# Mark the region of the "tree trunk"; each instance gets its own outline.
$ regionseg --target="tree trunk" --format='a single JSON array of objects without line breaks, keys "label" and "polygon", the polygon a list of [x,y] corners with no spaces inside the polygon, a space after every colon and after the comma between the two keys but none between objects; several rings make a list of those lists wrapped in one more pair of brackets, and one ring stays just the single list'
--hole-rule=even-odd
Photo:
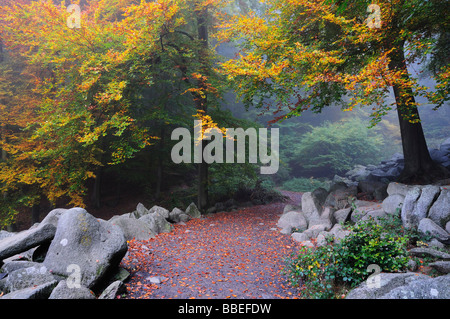
[{"label": "tree trunk", "polygon": [[[394,85],[393,89],[396,101],[404,158],[404,168],[398,180],[399,182],[424,184],[448,177],[450,173],[446,169],[432,160],[429,152],[420,120],[418,109],[415,106],[415,98],[411,87],[407,87],[399,85]],[[405,60],[403,47],[401,45],[391,56],[391,61],[389,66],[390,70],[403,70],[407,71],[407,66]],[[416,119],[420,121],[415,123],[411,123],[408,119]],[[407,83],[409,79],[409,74],[405,72],[405,79]]]},{"label": "tree trunk", "polygon": [[39,203],[32,206],[32,215],[31,226],[39,222],[40,208],[41,208]]},{"label": "tree trunk", "polygon": [[97,209],[101,207],[101,187],[103,171],[103,167],[100,166],[97,170],[93,188],[92,199],[91,197],[93,207]]},{"label": "tree trunk", "polygon": [[0,63],[4,61],[3,45],[3,41],[0,37]]},{"label": "tree trunk", "polygon": [[[207,64],[208,46],[208,32],[207,25],[208,9],[206,7],[201,11],[197,11],[197,24],[198,38],[201,42],[201,46],[199,52],[199,59],[204,73],[206,74],[208,68]],[[197,205],[200,210],[206,209],[209,201],[208,190],[208,165],[202,158],[202,162],[198,164],[198,188]],[[198,110],[203,110],[205,115],[207,112],[207,97],[198,95],[196,98],[196,106]],[[198,87],[201,89],[205,89],[205,83],[199,79]],[[202,149],[202,155],[204,149],[207,144],[207,141],[201,140]]]},{"label": "tree trunk", "polygon": [[159,199],[161,193],[163,180],[163,158],[165,143],[165,139],[164,137],[165,133],[164,126],[162,123],[160,134],[161,134],[161,138],[159,144],[159,152],[158,156],[157,175],[156,190],[155,199]]},{"label": "tree trunk", "polygon": [[[17,229],[16,224],[14,223],[7,225],[7,231],[11,232],[15,232]],[[1,160],[2,162],[6,162],[7,160],[7,154],[6,150],[2,149],[1,152]],[[4,126],[2,126],[1,133],[1,138],[6,145],[5,129]],[[2,192],[3,199],[7,200],[8,194],[5,190],[4,192]]]},{"label": "tree trunk", "polygon": [[[91,199],[91,203],[93,207],[93,208],[97,209],[101,208],[101,186],[103,178],[104,169],[102,165],[99,166],[98,166],[95,172],[95,177]],[[105,138],[101,137],[99,141],[100,146],[102,150],[105,149]],[[104,156],[102,152],[98,158],[98,163],[103,163]],[[95,124],[100,125],[100,122]]]},{"label": "tree trunk", "polygon": [[[209,202],[208,185],[208,164],[204,162],[203,162],[199,164],[198,165],[198,188],[197,205],[200,210],[203,210],[207,208]],[[201,143],[204,145],[204,142]]]}]

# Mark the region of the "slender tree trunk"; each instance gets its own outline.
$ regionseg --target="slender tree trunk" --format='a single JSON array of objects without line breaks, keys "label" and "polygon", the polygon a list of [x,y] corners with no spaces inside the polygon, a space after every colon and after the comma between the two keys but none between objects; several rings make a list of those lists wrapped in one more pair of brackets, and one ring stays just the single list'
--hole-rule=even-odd
[{"label": "slender tree trunk", "polygon": [[161,137],[159,144],[159,152],[158,157],[157,174],[156,193],[155,195],[156,199],[159,199],[162,190],[163,176],[163,156],[165,144],[165,139],[164,137],[165,133],[164,124],[162,124],[160,133]]},{"label": "slender tree trunk", "polygon": [[40,203],[39,203],[32,206],[32,215],[31,226],[39,222],[40,210],[41,210]]},{"label": "slender tree trunk", "polygon": [[4,61],[3,45],[3,41],[0,37],[0,63]]},{"label": "slender tree trunk", "polygon": [[[207,25],[208,11],[206,7],[202,11],[197,11],[197,22],[198,38],[201,43],[201,47],[199,51],[199,60],[205,73],[207,69],[208,41],[208,32]],[[208,194],[208,164],[202,160],[202,162],[198,164],[198,190],[197,205],[200,210],[206,209],[209,201]],[[196,99],[196,106],[198,110],[203,110],[205,115],[207,112],[207,97],[198,96]],[[205,84],[200,79],[198,85],[200,89],[205,89]],[[207,141],[201,140],[202,148],[202,155],[204,149],[207,144]]]},{"label": "slender tree trunk", "polygon": [[[198,179],[199,177],[198,192],[197,205],[200,210],[202,210],[206,209],[209,201],[208,186],[208,164],[203,162],[199,164],[198,165]],[[202,145],[204,145],[204,142],[202,142]]]},{"label": "slender tree trunk", "polygon": [[[103,177],[104,167],[100,165],[101,166],[98,166],[95,172],[95,177],[92,195],[91,198],[91,203],[93,207],[97,209],[101,207],[101,188]],[[101,149],[105,149],[105,138],[100,138],[100,141],[99,141]],[[102,152],[99,156],[98,161],[99,163],[103,163],[103,159],[104,159],[103,153]],[[96,124],[99,125],[99,123]]]},{"label": "slender tree trunk", "polygon": [[94,208],[100,208],[101,206],[101,187],[103,172],[103,167],[101,166],[97,169],[96,176],[94,182],[92,197],[92,204]]},{"label": "slender tree trunk", "polygon": [[[449,173],[445,168],[435,163],[431,158],[427,145],[421,123],[418,110],[415,106],[415,98],[411,87],[406,87],[394,84],[393,88],[397,106],[397,110],[399,121],[405,165],[403,170],[399,178],[399,182],[410,183],[428,183],[448,177]],[[391,61],[389,67],[392,70],[407,70],[403,47],[399,48],[391,56]],[[415,123],[411,123],[408,119],[416,119],[420,121]],[[409,75],[405,75],[405,80],[408,80]]]},{"label": "slender tree trunk", "polygon": [[[15,232],[17,229],[16,224],[14,223],[7,225],[7,231],[11,232]],[[1,158],[2,162],[6,162],[7,158],[7,154],[6,150],[2,149],[1,152]],[[5,129],[4,125],[3,127],[2,125],[1,132],[1,136],[0,136],[4,143],[6,144]],[[2,194],[3,198],[4,199],[6,200],[8,196],[8,194],[5,190]]]}]

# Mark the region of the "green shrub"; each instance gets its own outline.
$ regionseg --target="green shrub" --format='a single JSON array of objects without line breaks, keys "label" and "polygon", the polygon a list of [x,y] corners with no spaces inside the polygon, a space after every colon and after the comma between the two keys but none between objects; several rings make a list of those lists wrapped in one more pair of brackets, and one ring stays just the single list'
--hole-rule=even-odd
[{"label": "green shrub", "polygon": [[392,228],[386,227],[382,223],[378,224],[372,219],[360,222],[351,228],[351,233],[338,243],[315,248],[301,248],[297,256],[287,260],[287,265],[285,270],[294,286],[304,286],[304,297],[309,298],[334,298],[340,289],[347,287],[354,287],[369,277],[368,266],[372,264],[378,265],[383,272],[397,272],[405,269],[408,261],[406,249],[408,238],[401,232],[395,231],[396,225]]},{"label": "green shrub", "polygon": [[234,197],[235,193],[242,189],[249,189],[253,188],[257,180],[257,176],[255,172],[255,166],[247,163],[230,165],[214,163],[209,166],[210,183],[208,186],[209,195],[212,202],[229,199]]},{"label": "green shrub", "polygon": [[304,246],[300,249],[296,257],[287,260],[287,266],[285,269],[293,286],[303,286],[302,292],[304,297],[316,299],[329,299],[334,297],[336,293],[336,285],[335,285],[337,270],[337,262],[333,246],[329,245],[313,248]]},{"label": "green shrub", "polygon": [[305,134],[299,138],[297,143],[289,146],[292,148],[290,161],[291,165],[298,166],[297,172],[309,176],[327,176],[331,177],[336,174],[340,174],[351,169],[357,164],[365,165],[378,163],[380,159],[382,140],[381,136],[375,129],[369,130],[363,121],[357,118],[353,118],[333,123],[327,122],[320,126],[313,127],[311,131]]},{"label": "green shrub", "polygon": [[340,276],[344,282],[348,282],[353,286],[357,285],[367,278],[367,267],[372,264],[376,264],[381,268],[383,272],[395,272],[405,269],[408,260],[406,248],[409,237],[398,235],[391,231],[387,231],[383,226],[372,219],[367,220],[358,222],[352,229],[352,232],[339,243],[335,249],[339,259]]}]

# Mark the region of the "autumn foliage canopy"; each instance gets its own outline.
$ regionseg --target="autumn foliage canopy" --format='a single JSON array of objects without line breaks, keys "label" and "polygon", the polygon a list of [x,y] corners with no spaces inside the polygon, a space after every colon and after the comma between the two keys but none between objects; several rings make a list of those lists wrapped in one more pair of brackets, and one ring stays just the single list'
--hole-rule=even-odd
[{"label": "autumn foliage canopy", "polygon": [[[148,119],[157,118],[170,123],[163,98],[148,101],[143,96],[152,90],[158,90],[162,82],[174,88],[171,94],[193,99],[194,94],[218,94],[217,90],[200,68],[197,37],[190,26],[196,12],[205,8],[220,6],[220,1],[187,1],[181,0],[168,1],[96,0],[80,6],[79,27],[73,27],[73,13],[63,3],[56,4],[52,1],[7,1],[0,7],[0,37],[9,57],[0,66],[0,96],[1,148],[5,155],[0,166],[0,183],[3,194],[2,210],[9,215],[19,203],[31,206],[43,196],[52,202],[65,197],[74,205],[85,206],[86,180],[94,178],[99,167],[122,163],[158,139],[148,127]],[[199,78],[204,82],[205,92],[198,88]],[[191,115],[196,113],[195,109],[190,111]]]}]

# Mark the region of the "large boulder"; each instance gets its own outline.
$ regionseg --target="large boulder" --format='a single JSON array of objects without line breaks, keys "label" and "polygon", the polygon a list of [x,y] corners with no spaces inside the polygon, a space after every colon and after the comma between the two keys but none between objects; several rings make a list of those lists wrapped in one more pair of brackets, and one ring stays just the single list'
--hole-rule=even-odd
[{"label": "large boulder", "polygon": [[47,299],[51,293],[58,281],[54,280],[55,281],[47,282],[43,284],[25,288],[20,290],[16,290],[0,297],[0,299]]},{"label": "large boulder", "polygon": [[358,192],[377,200],[383,200],[387,195],[386,188],[387,190],[387,184],[381,182],[373,181],[360,181],[358,184]]},{"label": "large boulder", "polygon": [[450,261],[450,254],[447,253],[442,251],[427,247],[416,247],[409,250],[409,255],[419,257],[430,257],[440,259],[447,261]]},{"label": "large boulder", "polygon": [[24,268],[35,267],[39,267],[43,264],[40,263],[27,260],[10,260],[5,263],[0,269],[0,274],[1,272],[5,273],[9,273],[16,270]]},{"label": "large boulder", "polygon": [[13,236],[17,233],[13,232],[9,232],[5,230],[0,230],[0,241],[4,239],[5,238]]},{"label": "large boulder", "polygon": [[[153,234],[157,234],[160,233],[158,224],[157,223],[153,214],[147,214],[141,217],[140,217],[138,221],[144,223],[150,229]],[[125,237],[127,237],[126,234]]]},{"label": "large boulder", "polygon": [[350,179],[356,181],[360,181],[367,180],[370,174],[370,172],[365,166],[361,165],[355,165],[355,167],[351,170],[344,174]]},{"label": "large boulder", "polygon": [[152,214],[156,212],[163,216],[165,219],[169,219],[169,210],[166,209],[166,208],[156,205],[153,206],[153,207],[148,210],[149,214]]},{"label": "large boulder", "polygon": [[136,219],[138,219],[143,216],[147,214],[149,214],[149,210],[147,210],[147,209],[142,203],[138,203],[138,204],[135,211],[134,210],[133,214]]},{"label": "large boulder", "polygon": [[382,203],[382,207],[385,212],[389,214],[395,214],[397,211],[397,209],[401,210],[404,200],[404,196],[399,194],[395,194],[385,198]]},{"label": "large boulder", "polygon": [[[122,215],[110,221],[111,224],[120,228],[124,235],[125,240],[129,241],[133,239],[138,240],[147,240],[155,237],[157,233],[147,223],[140,219],[133,218],[126,215]],[[148,215],[144,215],[142,218]]]},{"label": "large boulder", "polygon": [[383,295],[378,298],[381,299],[450,299],[450,275],[447,275],[434,278],[426,278],[419,280],[415,280],[410,282],[406,285],[395,288]]},{"label": "large boulder", "polygon": [[286,213],[282,215],[278,221],[277,226],[282,229],[281,232],[285,234],[290,234],[294,229],[300,231],[306,230],[307,228],[307,222],[302,212],[296,211],[292,211]]},{"label": "large boulder", "polygon": [[376,209],[378,210],[373,210],[362,216],[361,220],[364,221],[371,219],[373,219],[375,222],[380,223],[381,221],[382,220],[387,217],[387,213],[382,209]]},{"label": "large boulder", "polygon": [[381,209],[381,204],[376,202],[367,201],[361,200],[356,200],[355,202],[354,200],[355,209],[353,210],[350,218],[353,223],[356,223],[361,220],[367,214],[373,211],[377,211]]},{"label": "large boulder", "polygon": [[56,228],[53,224],[47,223],[34,228],[30,229],[14,234],[16,235],[10,236],[5,238],[0,241],[0,260],[7,258],[14,255],[25,251],[42,244],[47,243],[55,236]]},{"label": "large boulder", "polygon": [[342,209],[336,211],[333,213],[333,217],[337,224],[338,223],[342,223],[342,224],[346,222],[350,219],[352,208],[350,207]]},{"label": "large boulder", "polygon": [[44,284],[55,281],[55,278],[44,265],[40,264],[35,266],[25,268],[21,268],[13,271],[8,272],[8,276],[1,280],[0,286],[2,291],[11,292],[27,288]]},{"label": "large boulder", "polygon": [[313,217],[318,218],[320,215],[319,211],[321,208],[321,203],[319,203],[317,199],[315,199],[311,192],[305,192],[302,196],[302,201],[301,206],[302,204],[302,211],[304,212],[305,216],[308,220]]},{"label": "large boulder", "polygon": [[312,194],[318,201],[318,202],[323,204],[325,201],[329,193],[325,188],[321,187],[320,187],[316,189],[312,192]]},{"label": "large boulder", "polygon": [[437,271],[442,274],[449,274],[450,272],[450,261],[435,261],[437,262],[430,263],[429,266]]},{"label": "large boulder", "polygon": [[388,181],[392,181],[396,179],[401,172],[401,171],[400,167],[390,166],[384,166],[386,167],[381,167],[374,170],[369,173],[368,179],[374,181],[382,181],[380,182]]},{"label": "large boulder", "polygon": [[412,212],[414,219],[419,221],[426,217],[429,213],[429,211],[435,201],[438,197],[441,191],[440,187],[432,185],[427,185],[422,188],[420,197],[417,202],[416,206]]},{"label": "large boulder", "polygon": [[330,207],[329,206],[324,208],[319,218],[310,220],[308,224],[308,228],[310,228],[313,226],[320,225],[324,226],[325,230],[330,230],[333,226],[335,224],[334,215],[335,209],[332,207]]},{"label": "large boulder", "polygon": [[330,189],[330,193],[327,196],[325,201],[323,205],[325,207],[329,206],[333,207],[337,210],[345,208],[350,206],[351,202],[356,198],[357,192],[357,186],[351,186],[349,187],[337,187],[333,189]]},{"label": "large boulder", "polygon": [[450,154],[450,138],[448,138],[443,142],[441,144],[439,150],[445,153]]},{"label": "large boulder", "polygon": [[283,210],[283,214],[287,213],[291,211],[300,211],[302,210],[301,206],[301,202],[300,205],[289,204],[285,205]]},{"label": "large boulder", "polygon": [[52,274],[67,277],[74,275],[79,276],[80,285],[91,288],[100,282],[108,271],[112,268],[117,267],[127,251],[127,244],[123,233],[118,226],[113,225],[109,222],[95,218],[82,208],[72,208],[63,214],[59,219],[56,233],[47,253],[43,264]]},{"label": "large boulder", "polygon": [[418,220],[417,216],[413,215],[413,213],[416,209],[417,205],[417,201],[418,201],[421,194],[421,187],[417,186],[409,190],[406,195],[404,201],[401,212],[401,216],[402,222],[404,227],[409,229],[417,227],[420,220]]},{"label": "large boulder", "polygon": [[89,289],[81,285],[77,286],[68,286],[66,281],[62,279],[53,290],[50,295],[48,299],[95,299],[95,294]]},{"label": "large boulder", "polygon": [[297,242],[302,242],[309,241],[310,237],[307,234],[299,232],[295,232],[291,234],[292,239]]},{"label": "large boulder", "polygon": [[199,218],[201,217],[201,213],[198,209],[196,205],[193,203],[191,203],[187,208],[185,212],[187,214],[192,218]]},{"label": "large boulder", "polygon": [[119,281],[115,281],[108,286],[102,293],[99,297],[98,299],[115,299],[116,295],[126,291],[126,288],[123,282],[118,280]]},{"label": "large boulder", "polygon": [[324,188],[319,188],[311,192],[307,192],[302,195],[302,201],[301,199],[302,206],[302,210],[306,219],[309,224],[311,220],[321,219],[320,217],[324,207],[323,206],[328,195],[328,193]]},{"label": "large boulder", "polygon": [[437,163],[441,164],[449,160],[449,154],[447,151],[443,150],[435,149],[431,149],[430,151],[430,155],[433,161],[437,162]]},{"label": "large boulder", "polygon": [[408,192],[413,188],[413,186],[407,185],[400,183],[394,182],[392,182],[388,184],[387,191],[388,196],[397,195],[402,195],[404,198]]},{"label": "large boulder", "polygon": [[173,227],[165,218],[159,211],[155,211],[152,213],[148,214],[141,217],[138,221],[146,223],[152,230],[156,234],[162,233],[166,233],[170,232],[173,228]]},{"label": "large boulder", "polygon": [[441,276],[433,278],[423,274],[409,272],[407,273],[381,273],[378,275],[378,282],[372,282],[365,281],[347,294],[346,299],[450,299],[450,275]]},{"label": "large boulder", "polygon": [[432,220],[440,226],[445,228],[446,223],[450,221],[450,190],[444,187],[443,188],[438,197],[429,210],[428,218]]},{"label": "large boulder", "polygon": [[428,218],[423,218],[419,223],[418,227],[418,231],[426,235],[428,234],[435,238],[441,242],[443,243],[450,244],[450,234],[442,228],[436,223],[432,220]]},{"label": "large boulder", "polygon": [[174,223],[185,222],[189,220],[190,220],[191,217],[183,211],[178,208],[175,207],[169,214],[169,220]]},{"label": "large boulder", "polygon": [[343,181],[333,181],[329,188],[329,192],[327,193],[331,193],[337,190],[345,190],[349,187],[347,183]]},{"label": "large boulder", "polygon": [[58,223],[59,219],[64,213],[68,211],[68,209],[60,208],[56,208],[49,212],[41,222],[40,225],[49,224],[51,224],[55,226],[56,227]]},{"label": "large boulder", "polygon": [[422,274],[410,273],[379,273],[374,281],[365,281],[358,286],[352,290],[346,295],[346,299],[378,299],[392,290],[399,287],[405,286],[414,281],[430,279],[430,277]]}]

